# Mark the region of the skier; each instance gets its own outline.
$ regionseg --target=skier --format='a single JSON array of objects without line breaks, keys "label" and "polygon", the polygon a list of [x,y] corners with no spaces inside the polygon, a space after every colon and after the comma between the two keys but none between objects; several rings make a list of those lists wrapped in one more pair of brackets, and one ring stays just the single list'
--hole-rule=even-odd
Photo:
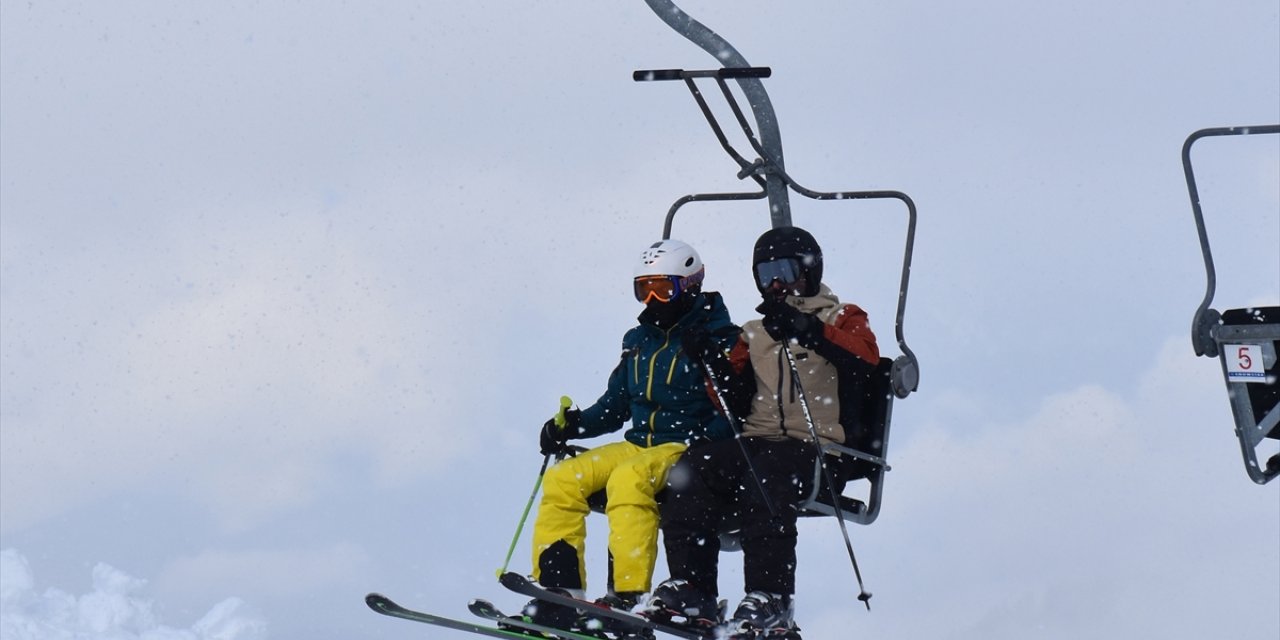
[{"label": "skier", "polygon": [[[564,413],[562,428],[553,417],[542,428],[540,442],[543,455],[564,454],[567,440],[589,438],[618,430],[631,421],[622,441],[601,446],[557,463],[546,474],[533,535],[533,576],[543,587],[583,599],[587,576],[583,559],[589,496],[602,489],[606,491],[612,580],[608,594],[597,602],[624,609],[633,608],[650,588],[656,558],[659,517],[654,494],[664,487],[667,472],[691,441],[713,441],[731,437],[734,431],[716,407],[702,369],[689,358],[682,345],[685,335],[693,330],[703,339],[702,346],[715,345],[723,354],[741,331],[732,321],[719,293],[701,290],[706,269],[694,248],[677,240],[662,240],[644,250],[634,270],[634,295],[645,307],[636,325],[623,336],[621,358],[609,377],[606,391],[594,404],[582,410],[570,409]],[[586,624],[573,608],[535,600],[526,605],[523,613],[537,624],[565,629]]]},{"label": "skier", "polygon": [[[798,504],[812,491],[817,453],[798,394],[805,393],[819,439],[843,444],[855,426],[857,386],[879,360],[879,351],[865,312],[856,305],[842,303],[822,281],[822,251],[811,234],[797,227],[778,227],[763,234],[754,246],[753,274],[764,301],[757,309],[764,317],[747,322],[726,358],[709,349],[704,354],[727,398],[732,416],[743,421],[741,442],[723,441],[700,447],[695,454],[684,455],[669,473],[661,524],[670,576],[655,589],[644,613],[652,619],[708,627],[717,621],[717,560],[720,544],[717,531],[726,515],[741,522],[740,538],[744,565],[745,596],[723,628],[725,638],[799,638],[794,612]],[[783,346],[784,340],[796,361],[800,379],[796,385]],[[826,456],[829,464],[841,466],[832,456]]]}]

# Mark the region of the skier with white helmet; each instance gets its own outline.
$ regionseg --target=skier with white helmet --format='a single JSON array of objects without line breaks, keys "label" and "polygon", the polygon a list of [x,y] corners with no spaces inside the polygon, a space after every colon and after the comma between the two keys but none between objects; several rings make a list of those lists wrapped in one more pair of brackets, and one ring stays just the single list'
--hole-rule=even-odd
[{"label": "skier with white helmet", "polygon": [[[670,239],[656,242],[643,251],[635,267],[633,285],[635,299],[645,305],[636,325],[623,336],[621,357],[609,377],[606,392],[588,408],[566,410],[561,420],[548,420],[540,435],[542,454],[564,454],[567,440],[591,438],[626,428],[623,439],[563,460],[547,471],[533,533],[533,576],[543,587],[584,599],[586,572],[583,559],[589,496],[602,489],[606,492],[612,579],[608,594],[599,601],[620,608],[632,608],[650,587],[657,551],[659,517],[655,494],[665,486],[667,471],[692,442],[732,438],[733,430],[714,402],[701,363],[704,354],[716,350],[722,354],[736,341],[740,328],[734,325],[719,293],[701,290],[705,269],[696,251],[685,243]],[[574,609],[534,599],[524,609],[525,616],[542,625],[566,629],[608,622],[581,620]]]}]

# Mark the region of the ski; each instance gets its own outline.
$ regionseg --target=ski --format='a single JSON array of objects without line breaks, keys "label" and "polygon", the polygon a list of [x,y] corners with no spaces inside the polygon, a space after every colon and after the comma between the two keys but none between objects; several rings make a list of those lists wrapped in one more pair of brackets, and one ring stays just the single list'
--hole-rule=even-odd
[{"label": "ski", "polygon": [[713,629],[707,629],[703,634],[693,629],[665,625],[628,611],[619,610],[595,603],[577,599],[544,589],[522,575],[508,571],[500,576],[500,581],[503,586],[513,591],[529,597],[574,608],[586,615],[598,615],[621,623],[631,629],[633,633],[648,631],[657,631],[688,640],[706,640],[715,636]]},{"label": "ski", "polygon": [[[468,609],[475,615],[498,623],[500,627],[513,627],[523,630],[541,632],[550,632],[584,640],[601,640],[602,636],[587,635],[575,632],[568,632],[535,624],[519,616],[513,616],[505,614],[489,601],[481,599],[474,599],[468,605]],[[627,640],[634,638],[640,638],[640,636],[627,635],[623,637]]]},{"label": "ski", "polygon": [[753,628],[739,631],[724,630],[723,640],[802,640],[798,628],[790,628],[756,629]]},{"label": "ski", "polygon": [[385,596],[375,593],[370,593],[365,598],[366,604],[376,612],[385,615],[491,637],[512,640],[545,640],[552,638],[563,640],[597,640],[599,639],[568,632],[534,625],[527,631],[490,627],[474,623],[456,620],[405,608]]}]

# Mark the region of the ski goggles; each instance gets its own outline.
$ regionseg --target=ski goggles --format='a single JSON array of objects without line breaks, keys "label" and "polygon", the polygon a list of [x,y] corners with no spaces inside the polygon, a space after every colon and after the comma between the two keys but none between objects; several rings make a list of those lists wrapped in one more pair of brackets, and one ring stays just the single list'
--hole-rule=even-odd
[{"label": "ski goggles", "polygon": [[754,269],[758,287],[762,289],[768,288],[775,279],[785,285],[791,285],[800,280],[803,275],[803,271],[799,260],[795,258],[780,258],[756,264]]},{"label": "ski goggles", "polygon": [[634,279],[634,293],[637,300],[645,305],[653,300],[665,303],[669,302],[691,287],[702,282],[705,273],[704,269],[688,276],[651,275],[639,276]]}]

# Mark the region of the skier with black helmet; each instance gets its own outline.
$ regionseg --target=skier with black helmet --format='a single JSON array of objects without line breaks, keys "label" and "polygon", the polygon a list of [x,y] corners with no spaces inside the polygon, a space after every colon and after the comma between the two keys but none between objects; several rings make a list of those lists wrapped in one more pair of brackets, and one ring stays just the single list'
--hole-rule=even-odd
[{"label": "skier with black helmet", "polygon": [[[644,249],[634,269],[633,294],[645,306],[637,325],[623,336],[621,358],[609,376],[606,392],[589,408],[565,410],[562,421],[547,420],[540,437],[543,455],[564,454],[567,440],[590,438],[621,429],[629,422],[622,441],[607,444],[558,462],[546,472],[533,534],[533,578],[545,588],[583,599],[586,586],[584,551],[589,496],[600,490],[606,491],[611,577],[608,594],[598,601],[616,608],[632,608],[650,588],[657,552],[659,518],[655,494],[664,487],[667,472],[691,441],[713,441],[732,437],[733,429],[715,405],[703,371],[684,349],[685,335],[694,331],[702,339],[698,346],[725,353],[739,334],[719,293],[701,290],[706,270],[696,250],[681,241],[664,239]],[[534,599],[523,611],[534,623],[565,629],[610,623],[580,619],[575,609]]]},{"label": "skier with black helmet", "polygon": [[[799,639],[794,606],[798,506],[813,488],[817,450],[808,431],[810,417],[821,441],[843,443],[855,427],[859,381],[871,373],[879,359],[879,350],[865,312],[854,304],[843,304],[822,281],[823,255],[813,235],[797,227],[778,227],[765,232],[756,243],[752,263],[753,277],[764,299],[757,309],[763,317],[746,323],[728,356],[708,352],[705,357],[726,397],[733,416],[742,421],[740,442],[715,442],[681,458],[669,474],[661,524],[670,577],[655,589],[644,614],[660,621],[708,627],[717,623],[719,529],[726,518],[741,522],[745,596],[717,637]],[[783,342],[795,358],[800,379],[794,382]],[[807,396],[810,416],[804,414],[799,397],[800,389]]]}]

